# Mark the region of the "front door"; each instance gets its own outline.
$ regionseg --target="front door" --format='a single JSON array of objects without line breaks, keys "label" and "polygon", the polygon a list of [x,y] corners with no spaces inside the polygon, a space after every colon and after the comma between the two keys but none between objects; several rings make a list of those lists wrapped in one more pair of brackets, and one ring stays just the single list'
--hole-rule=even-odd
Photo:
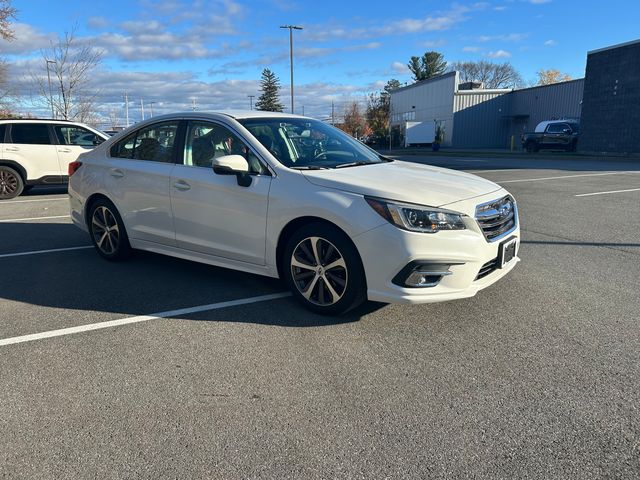
[{"label": "front door", "polygon": [[63,176],[66,176],[68,172],[68,165],[77,160],[80,155],[94,148],[97,140],[102,138],[89,130],[78,126],[70,125],[58,124],[53,126],[54,134],[57,141],[57,148],[59,167]]},{"label": "front door", "polygon": [[[268,170],[246,144],[226,127],[215,123],[202,121],[191,121],[188,125],[182,164],[175,165],[171,181],[171,195],[177,244],[180,248],[259,265],[265,265],[265,239],[269,189],[272,178]],[[212,160],[217,157],[230,154],[240,154],[246,158],[250,166],[251,184],[246,187],[238,185],[236,175],[217,175],[212,168]]]},{"label": "front door", "polygon": [[170,183],[176,155],[175,143],[179,121],[152,124],[129,135],[111,147],[110,156],[105,169],[104,178],[106,189],[110,194],[122,217],[130,237],[135,240],[142,240],[175,247],[175,233],[173,225],[170,194]]}]

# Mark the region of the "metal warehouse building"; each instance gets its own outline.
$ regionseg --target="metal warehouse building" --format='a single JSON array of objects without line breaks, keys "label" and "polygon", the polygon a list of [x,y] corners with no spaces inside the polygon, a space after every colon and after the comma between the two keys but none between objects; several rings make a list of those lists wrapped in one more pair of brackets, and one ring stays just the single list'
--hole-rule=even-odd
[{"label": "metal warehouse building", "polygon": [[584,84],[584,79],[519,90],[502,89],[494,90],[478,88],[478,84],[460,83],[458,72],[452,72],[391,91],[391,126],[404,131],[408,122],[434,122],[444,130],[443,146],[458,148],[509,148],[513,135],[516,146],[519,146],[519,135],[525,131],[533,130],[540,121],[564,118],[580,118]]},{"label": "metal warehouse building", "polygon": [[516,147],[520,148],[519,135],[525,131],[532,131],[540,121],[556,119],[580,119],[581,134],[577,149],[584,152],[603,152],[626,153],[640,152],[640,136],[637,132],[640,124],[640,39],[630,42],[588,52],[585,78],[549,85],[517,90],[484,90],[480,84],[460,83],[457,71],[391,91],[391,127],[402,132],[406,130],[407,122],[433,122],[444,129],[443,145],[458,148],[508,148],[513,138]]}]

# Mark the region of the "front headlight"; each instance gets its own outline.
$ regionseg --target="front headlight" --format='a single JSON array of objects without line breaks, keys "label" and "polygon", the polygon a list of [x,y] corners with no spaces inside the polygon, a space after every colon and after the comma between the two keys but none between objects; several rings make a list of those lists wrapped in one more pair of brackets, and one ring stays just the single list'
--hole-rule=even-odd
[{"label": "front headlight", "polygon": [[365,197],[366,202],[381,216],[394,225],[402,229],[410,231],[428,233],[434,233],[443,230],[462,230],[466,228],[461,215],[453,212],[433,207],[398,203],[370,197]]}]

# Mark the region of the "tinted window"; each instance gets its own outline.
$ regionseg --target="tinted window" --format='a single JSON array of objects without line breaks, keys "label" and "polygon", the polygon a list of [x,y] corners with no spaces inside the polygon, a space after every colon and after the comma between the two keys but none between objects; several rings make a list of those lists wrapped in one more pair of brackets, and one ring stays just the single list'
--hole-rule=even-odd
[{"label": "tinted window", "polygon": [[212,168],[213,159],[222,156],[234,154],[242,155],[247,161],[249,165],[249,171],[252,173],[266,173],[266,169],[245,143],[226,127],[214,123],[206,122],[190,122],[185,146],[184,165],[191,166]]},{"label": "tinted window", "polygon": [[178,127],[178,122],[167,122],[149,126],[133,133],[123,139],[112,147],[110,152],[112,157],[154,161],[168,163],[173,162],[175,140]]},{"label": "tinted window", "polygon": [[565,129],[571,129],[568,125],[564,123],[559,123],[561,124],[550,124],[548,127],[547,132],[550,133],[563,133]]},{"label": "tinted window", "polygon": [[45,124],[34,124],[16,123],[11,126],[11,135],[12,143],[27,144],[52,144],[49,137],[48,126]]},{"label": "tinted window", "polygon": [[6,127],[6,124],[0,124],[0,143],[4,143]]},{"label": "tinted window", "polygon": [[89,130],[75,126],[56,125],[54,129],[58,143],[62,145],[70,145],[93,146],[97,136]]}]

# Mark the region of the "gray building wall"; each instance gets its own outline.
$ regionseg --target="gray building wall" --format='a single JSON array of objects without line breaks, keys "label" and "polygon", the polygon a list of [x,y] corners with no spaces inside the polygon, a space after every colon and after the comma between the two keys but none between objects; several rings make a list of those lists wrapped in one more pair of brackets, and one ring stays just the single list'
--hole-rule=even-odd
[{"label": "gray building wall", "polygon": [[453,99],[458,80],[456,71],[404,87],[393,91],[391,95],[391,125],[404,127],[406,121],[425,122],[432,122],[436,120],[443,123],[445,131],[444,146],[451,146],[453,118]]},{"label": "gray building wall", "polygon": [[508,122],[502,117],[507,108],[508,103],[507,98],[510,90],[473,90],[456,92],[454,96],[454,112],[452,146],[456,148],[502,148],[507,147],[506,142]]},{"label": "gray building wall", "polygon": [[521,134],[528,131],[533,131],[538,123],[545,120],[562,119],[579,119],[581,115],[581,105],[583,97],[584,79],[575,80],[549,85],[517,90],[509,95],[508,115],[510,116],[510,127],[508,135],[516,135],[517,143]]},{"label": "gray building wall", "polygon": [[581,124],[582,131],[578,146],[580,151],[607,152],[640,152],[640,136],[637,129],[640,124],[640,40],[588,53]]}]

